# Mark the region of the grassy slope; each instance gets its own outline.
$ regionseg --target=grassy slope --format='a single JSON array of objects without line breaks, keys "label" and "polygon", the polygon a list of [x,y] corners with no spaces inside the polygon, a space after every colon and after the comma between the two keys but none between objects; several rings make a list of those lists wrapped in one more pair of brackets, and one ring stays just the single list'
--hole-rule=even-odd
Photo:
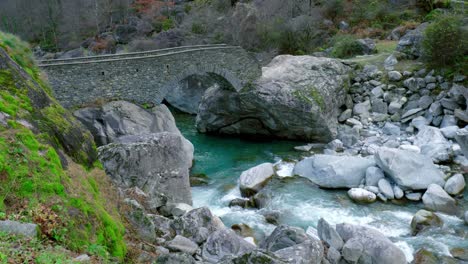
[{"label": "grassy slope", "polygon": [[[103,171],[94,164],[96,157],[95,147],[91,135],[64,109],[50,96],[50,91],[46,83],[40,78],[40,72],[34,63],[28,46],[13,36],[0,32],[0,69],[0,111],[9,115],[7,127],[0,125],[0,218],[4,218],[37,223],[42,230],[42,238],[54,244],[63,246],[73,251],[104,255],[106,251],[115,257],[122,259],[127,251],[123,238],[124,228],[115,206],[111,201],[117,200]],[[13,252],[3,250],[0,241],[0,261],[4,261],[8,258],[12,261],[18,260]],[[6,236],[0,236],[1,241]],[[34,249],[28,249],[30,254]]]}]

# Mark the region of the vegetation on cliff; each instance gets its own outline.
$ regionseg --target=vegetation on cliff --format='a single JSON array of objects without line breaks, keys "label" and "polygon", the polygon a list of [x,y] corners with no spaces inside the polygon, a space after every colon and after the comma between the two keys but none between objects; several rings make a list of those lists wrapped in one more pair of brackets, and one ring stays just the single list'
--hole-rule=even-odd
[{"label": "vegetation on cliff", "polygon": [[[101,257],[107,257],[106,252],[113,256],[121,259],[125,256],[126,248],[123,238],[124,234],[124,227],[115,205],[116,194],[103,171],[96,161],[96,149],[90,133],[82,127],[80,123],[51,97],[49,88],[35,65],[28,45],[11,35],[0,33],[0,201],[0,218],[35,223],[41,228],[41,239],[64,247],[75,252],[101,253]],[[27,261],[9,251],[5,251],[0,259],[10,261]],[[1,242],[6,236],[0,236]]]}]

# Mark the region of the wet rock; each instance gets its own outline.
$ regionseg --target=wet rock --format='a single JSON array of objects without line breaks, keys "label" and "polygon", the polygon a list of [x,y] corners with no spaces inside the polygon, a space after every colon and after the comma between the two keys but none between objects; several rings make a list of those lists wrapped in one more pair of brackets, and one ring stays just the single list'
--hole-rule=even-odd
[{"label": "wet rock", "polygon": [[177,235],[173,240],[169,241],[166,245],[166,247],[170,250],[174,252],[180,252],[187,253],[191,255],[195,254],[196,253],[198,249],[198,245],[189,239],[179,235]]},{"label": "wet rock", "polygon": [[322,218],[321,218],[318,223],[317,227],[317,231],[319,238],[323,241],[330,247],[332,247],[340,251],[344,244],[343,240],[337,232],[334,227],[331,226],[327,221]]},{"label": "wet rock", "polygon": [[455,214],[459,211],[456,206],[456,201],[449,195],[445,192],[443,188],[436,184],[431,184],[423,195],[422,199],[425,207],[430,210],[443,212],[449,214]]},{"label": "wet rock", "polygon": [[443,222],[441,218],[432,212],[424,210],[419,210],[414,216],[412,219],[411,224],[412,235],[414,236],[420,233],[429,228],[434,227],[439,227],[443,226]]},{"label": "wet rock", "polygon": [[247,208],[255,208],[255,201],[254,203],[253,199],[237,198],[236,198],[229,202],[229,207],[240,206],[238,207]]},{"label": "wet rock", "polygon": [[159,206],[164,205],[164,201],[180,203],[192,204],[191,191],[189,179],[189,169],[192,165],[193,153],[193,145],[179,134],[173,133],[163,132],[155,134],[119,137],[118,142],[100,147],[98,155],[107,173],[116,185],[123,188],[137,187],[144,191],[150,198],[159,200]]},{"label": "wet rock", "polygon": [[438,264],[440,263],[437,257],[431,252],[423,248],[419,250],[418,250],[414,256],[413,264]]},{"label": "wet rock", "polygon": [[454,248],[450,250],[450,252],[454,258],[464,261],[468,261],[468,248]]},{"label": "wet rock", "polygon": [[4,233],[15,235],[18,235],[30,238],[36,238],[38,235],[38,227],[36,224],[28,223],[22,223],[15,221],[6,220],[4,221],[0,221],[0,231]]},{"label": "wet rock", "polygon": [[380,148],[378,152],[376,153],[375,158],[377,164],[390,178],[404,190],[422,190],[427,188],[431,184],[437,184],[441,186],[445,184],[443,173],[439,171],[432,162],[430,158],[413,152],[402,150],[386,148]]},{"label": "wet rock", "polygon": [[465,180],[463,175],[461,174],[456,174],[449,178],[445,184],[444,188],[447,193],[452,195],[456,195],[460,193],[464,190],[466,183],[465,185]]},{"label": "wet rock", "polygon": [[251,196],[255,194],[266,185],[268,181],[272,178],[275,173],[274,171],[273,164],[269,163],[264,163],[248,170],[243,172],[240,177],[239,182],[241,194],[246,197]]},{"label": "wet rock", "polygon": [[221,260],[226,256],[235,257],[241,256],[245,254],[253,251],[256,247],[243,239],[237,235],[233,230],[229,229],[222,229],[212,233],[208,238],[206,242],[203,247],[202,254],[203,259],[211,263],[217,263]]},{"label": "wet rock", "polygon": [[359,188],[351,188],[348,192],[348,196],[354,201],[360,203],[370,203],[375,202],[376,198],[377,198],[375,193],[372,192],[365,189]]},{"label": "wet rock", "polygon": [[365,177],[367,168],[375,165],[375,162],[371,159],[358,157],[346,156],[320,155],[316,155],[301,161],[294,168],[294,174],[307,178],[319,186],[329,188],[349,188],[358,187]]},{"label": "wet rock", "polygon": [[403,251],[396,246],[380,232],[374,229],[350,224],[338,224],[336,227],[338,234],[342,237],[346,244],[350,239],[358,241],[362,244],[363,251],[360,258],[367,259],[372,259],[372,262],[382,264],[403,264],[407,263]]}]

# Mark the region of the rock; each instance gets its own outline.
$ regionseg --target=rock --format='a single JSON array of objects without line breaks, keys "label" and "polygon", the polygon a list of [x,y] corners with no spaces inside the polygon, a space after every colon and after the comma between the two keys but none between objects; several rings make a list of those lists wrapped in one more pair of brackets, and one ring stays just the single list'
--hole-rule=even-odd
[{"label": "rock", "polygon": [[138,235],[139,238],[145,241],[151,243],[155,243],[156,239],[155,225],[151,218],[149,214],[147,214],[142,206],[135,200],[129,198],[125,198],[124,202],[128,210],[124,210],[123,212],[126,217],[126,219],[131,225]]},{"label": "rock", "polygon": [[343,122],[350,118],[351,118],[352,114],[352,110],[350,109],[346,109],[348,110],[343,111],[339,117],[338,120],[339,122]]},{"label": "rock", "polygon": [[80,255],[74,258],[73,261],[74,262],[86,262],[91,261],[91,259],[87,254],[83,254],[81,255]]},{"label": "rock", "polygon": [[400,199],[404,197],[404,193],[402,189],[399,186],[395,185],[393,187],[393,192],[396,199]]},{"label": "rock", "polygon": [[171,219],[158,215],[148,215],[148,216],[151,220],[151,221],[154,225],[154,232],[158,238],[162,238],[166,240],[170,240],[175,237],[175,230],[171,228],[172,221]]},{"label": "rock", "polygon": [[215,216],[211,212],[207,207],[201,207],[203,208],[198,208],[191,211],[179,218],[177,218],[171,223],[171,227],[175,230],[177,234],[188,238],[194,242],[198,244],[203,243],[207,239],[209,235],[216,231],[224,228],[221,221]]},{"label": "rock", "polygon": [[330,247],[332,247],[338,250],[342,248],[344,243],[342,239],[336,231],[335,228],[330,225],[327,221],[322,218],[318,221],[317,228],[317,232],[320,239],[326,243]]},{"label": "rock", "polygon": [[436,163],[450,160],[452,155],[451,150],[451,145],[443,135],[438,128],[429,126],[424,126],[419,132],[416,136],[415,140],[413,144],[421,148],[421,154],[429,157]]},{"label": "rock", "polygon": [[255,263],[276,264],[286,264],[289,262],[286,262],[281,259],[273,254],[274,253],[264,251],[264,250],[257,249],[238,257],[234,258],[230,258],[227,260],[220,262],[220,264],[241,264],[250,263],[254,264]]},{"label": "rock", "polygon": [[417,108],[409,110],[402,115],[401,120],[402,123],[405,123],[415,118],[424,114],[424,112],[422,108]]},{"label": "rock", "polygon": [[336,249],[332,247],[328,248],[326,259],[332,264],[338,264],[340,261],[342,257],[340,252]]},{"label": "rock", "polygon": [[350,147],[357,143],[359,141],[360,133],[360,129],[356,127],[351,128],[351,127],[344,125],[340,126],[339,125],[338,134],[338,139],[340,139],[346,147]]},{"label": "rock", "polygon": [[[393,70],[395,65],[398,64],[398,61],[395,55],[393,54],[392,54],[386,58],[384,62],[384,68],[387,70]],[[401,80],[401,75],[399,72],[393,71],[391,76],[389,71],[389,80],[392,81],[397,81]],[[395,74],[395,72],[399,74],[400,74],[400,77],[398,79],[398,75]]]},{"label": "rock", "polygon": [[118,142],[103,146],[99,148],[98,156],[104,167],[106,172],[117,186],[125,188],[135,187],[139,188],[149,195],[151,199],[155,199],[160,201],[159,206],[165,205],[165,199],[169,202],[192,204],[191,191],[189,177],[189,169],[192,165],[193,153],[193,145],[179,134],[173,133],[163,132],[155,134],[119,137]]},{"label": "rock", "polygon": [[419,210],[414,216],[412,219],[411,224],[412,235],[414,236],[418,234],[431,227],[439,227],[443,226],[443,222],[441,218],[432,212],[424,210]]},{"label": "rock", "polygon": [[349,78],[348,73],[350,68],[339,61],[334,59],[305,56],[298,56],[282,55],[275,58],[268,66],[263,68],[262,77],[248,88],[239,93],[222,87],[212,87],[207,90],[200,105],[196,123],[199,132],[213,132],[227,134],[239,134],[292,139],[299,139],[318,142],[328,142],[336,138],[338,124],[337,117],[340,112],[340,107],[345,104],[346,92],[345,87],[349,85]]},{"label": "rock", "polygon": [[274,252],[279,250],[297,245],[312,240],[312,238],[308,235],[306,233],[303,229],[297,227],[293,227],[285,225],[281,225],[276,227],[272,234],[266,238],[266,240],[261,243],[260,247],[270,252]]},{"label": "rock", "polygon": [[198,249],[198,245],[189,239],[179,235],[177,235],[173,240],[169,241],[166,245],[166,247],[170,250],[174,252],[180,252],[187,253],[191,255],[195,254],[196,253]]},{"label": "rock", "polygon": [[402,78],[402,74],[400,72],[396,71],[390,71],[389,73],[388,71],[388,75],[389,81],[391,81],[396,82],[401,80]]},{"label": "rock", "polygon": [[443,173],[439,171],[428,157],[409,151],[386,148],[380,148],[375,156],[375,160],[378,166],[397,184],[404,190],[424,190],[431,184],[437,184],[441,186],[445,185]]},{"label": "rock", "polygon": [[242,173],[239,180],[240,190],[242,195],[246,197],[253,196],[255,194],[266,185],[268,181],[272,178],[275,173],[274,171],[273,164],[269,163],[264,163],[243,172]]},{"label": "rock", "polygon": [[203,259],[211,263],[217,263],[221,260],[226,256],[235,257],[241,256],[254,250],[256,247],[237,235],[236,235],[234,231],[230,229],[222,229],[212,233],[208,238],[206,242],[203,247],[202,254]]},{"label": "rock", "polygon": [[190,211],[193,210],[193,207],[187,204],[183,203],[177,203],[175,204],[170,204],[170,214],[173,216],[177,217],[181,216]]},{"label": "rock", "polygon": [[367,38],[365,39],[358,39],[357,41],[361,47],[364,54],[371,54],[375,52],[376,45],[374,40],[370,39],[371,38]]},{"label": "rock", "polygon": [[408,200],[413,201],[420,201],[422,197],[422,194],[417,192],[415,193],[409,193],[405,194],[405,196]]},{"label": "rock", "polygon": [[444,136],[445,138],[450,139],[454,139],[456,137],[457,133],[458,129],[459,130],[458,126],[450,126],[442,128],[441,127],[440,131]]},{"label": "rock", "polygon": [[[371,109],[373,113],[377,113],[386,114],[388,113],[388,108],[387,103],[386,103],[381,99],[374,99],[372,102],[372,109]],[[374,119],[375,121],[375,118]]]},{"label": "rock", "polygon": [[454,115],[444,115],[443,119],[442,120],[442,124],[441,122],[440,128],[443,128],[452,126],[456,126],[457,124],[457,122]]},{"label": "rock", "polygon": [[383,172],[380,168],[373,166],[366,169],[366,185],[369,186],[377,186],[379,180],[384,178],[385,177]]},{"label": "rock", "polygon": [[400,127],[396,125],[389,122],[386,122],[383,128],[382,127],[382,132],[387,135],[399,136],[400,134]]},{"label": "rock", "polygon": [[452,195],[456,195],[460,193],[464,190],[466,183],[465,185],[465,180],[463,175],[461,174],[456,174],[449,178],[445,184],[444,189],[447,193]]},{"label": "rock", "polygon": [[459,106],[455,100],[451,98],[442,98],[444,99],[440,100],[441,105],[446,109],[452,110],[453,111],[458,108],[459,108]]},{"label": "rock", "polygon": [[466,261],[468,261],[468,249],[466,248],[454,248],[450,250],[451,255],[455,258],[459,260]]},{"label": "rock", "polygon": [[400,145],[399,149],[403,150],[408,151],[419,154],[421,151],[419,147],[412,145]]},{"label": "rock", "polygon": [[364,101],[366,102],[356,104],[354,105],[353,110],[354,115],[365,116],[369,116],[369,111],[371,110],[371,106],[370,101]]},{"label": "rock", "polygon": [[456,136],[456,140],[460,146],[464,156],[467,158],[468,158],[468,129],[465,128],[458,131]]},{"label": "rock", "polygon": [[389,103],[388,111],[391,115],[392,114],[398,113],[401,109],[402,108],[402,104],[400,102],[396,101],[393,101]]},{"label": "rock", "polygon": [[240,206],[238,207],[247,208],[255,208],[255,204],[253,200],[251,199],[239,198],[235,198],[229,202],[229,207]]},{"label": "rock", "polygon": [[358,187],[365,177],[367,168],[375,165],[375,163],[372,159],[366,158],[347,156],[317,155],[305,159],[296,164],[293,173],[300,176],[307,178],[319,186],[327,188],[349,188]]},{"label": "rock", "polygon": [[347,31],[349,28],[350,27],[348,23],[344,21],[340,21],[339,24],[339,29],[343,31]]},{"label": "rock", "polygon": [[375,193],[372,192],[365,189],[359,188],[352,188],[348,191],[348,195],[353,201],[361,203],[370,203],[375,202],[376,198],[377,198]]},{"label": "rock", "polygon": [[440,262],[438,258],[433,253],[429,251],[424,248],[421,248],[415,253],[413,263],[416,264],[439,264]]},{"label": "rock", "polygon": [[421,44],[424,37],[423,33],[427,27],[429,23],[423,23],[413,30],[407,31],[407,33],[402,37],[400,39],[397,46],[396,50],[404,53],[412,57],[413,58],[417,58],[421,56],[421,51],[422,49]]},{"label": "rock", "polygon": [[22,223],[15,221],[6,220],[4,221],[0,221],[0,232],[6,233],[7,234],[18,235],[23,236],[29,238],[36,238],[38,235],[38,227],[36,224],[28,223]]},{"label": "rock", "polygon": [[464,217],[465,223],[466,224],[468,224],[468,211],[465,211]]},{"label": "rock", "polygon": [[451,196],[446,193],[442,187],[436,184],[431,184],[426,191],[422,197],[423,202],[425,207],[430,210],[443,212],[449,214],[456,214],[458,210],[456,206],[456,202]]},{"label": "rock", "polygon": [[322,261],[324,248],[319,240],[310,239],[308,241],[289,247],[278,250],[273,253],[277,256],[288,263],[319,263]]},{"label": "rock", "polygon": [[161,264],[195,264],[196,262],[194,258],[190,255],[186,253],[172,253],[170,254],[163,254],[159,256],[158,257],[156,263]]},{"label": "rock", "polygon": [[388,264],[406,264],[406,258],[402,250],[396,246],[380,232],[374,229],[350,224],[337,224],[336,230],[346,243],[350,240],[354,240],[360,242],[363,249],[361,257],[363,259],[372,259],[371,263]]},{"label": "rock", "polygon": [[418,102],[418,106],[423,109],[427,109],[428,108],[433,104],[433,100],[431,96],[427,95],[425,95],[420,98]]},{"label": "rock", "polygon": [[411,121],[411,125],[418,129],[419,130],[421,130],[430,123],[425,117],[420,116],[415,118]]},{"label": "rock", "polygon": [[363,246],[359,241],[358,239],[350,239],[343,245],[342,255],[344,259],[352,263],[357,262],[362,255],[364,250]]},{"label": "rock", "polygon": [[307,145],[299,146],[294,147],[294,149],[298,151],[309,152],[312,150],[313,146],[314,145],[308,144]]},{"label": "rock", "polygon": [[95,140],[98,145],[105,145],[114,142],[121,136],[147,134],[165,132],[180,133],[176,126],[174,118],[168,108],[164,105],[158,105],[150,112],[134,104],[123,101],[115,101],[106,104],[101,107],[94,107],[80,109],[74,112],[75,117],[79,120],[90,130],[93,135]]},{"label": "rock", "polygon": [[393,189],[391,185],[388,181],[389,180],[384,179],[380,179],[378,183],[378,186],[381,193],[386,196],[387,199],[393,200],[394,198],[394,194]]}]

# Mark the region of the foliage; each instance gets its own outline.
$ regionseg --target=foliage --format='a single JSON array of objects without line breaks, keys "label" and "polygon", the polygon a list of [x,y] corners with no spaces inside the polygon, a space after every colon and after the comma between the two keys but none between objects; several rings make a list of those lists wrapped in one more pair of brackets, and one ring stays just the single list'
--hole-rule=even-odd
[{"label": "foliage", "polygon": [[338,17],[342,17],[344,14],[344,8],[345,10],[344,1],[342,0],[328,0],[330,1],[325,1],[325,3],[323,5],[323,12],[325,16],[332,20],[334,20]]},{"label": "foliage", "polygon": [[170,18],[165,19],[162,23],[162,28],[165,32],[166,31],[174,27],[174,21]]},{"label": "foliage", "polygon": [[200,24],[202,23],[196,23],[195,21],[192,25],[192,30],[191,28],[192,33],[197,34],[202,34],[206,33],[206,29],[205,29],[204,25]]},{"label": "foliage", "polygon": [[457,68],[466,71],[468,51],[468,35],[462,30],[462,17],[453,15],[444,15],[438,17],[433,23],[428,26],[425,32],[425,36],[423,42],[423,53],[425,60],[429,66],[438,69],[453,69]]},{"label": "foliage", "polygon": [[430,12],[437,8],[446,8],[450,6],[450,0],[417,0],[417,5],[427,12]]},{"label": "foliage", "polygon": [[334,57],[341,58],[349,58],[358,55],[363,54],[363,50],[362,46],[358,43],[355,37],[351,35],[336,35],[333,39],[333,47],[331,53]]}]

